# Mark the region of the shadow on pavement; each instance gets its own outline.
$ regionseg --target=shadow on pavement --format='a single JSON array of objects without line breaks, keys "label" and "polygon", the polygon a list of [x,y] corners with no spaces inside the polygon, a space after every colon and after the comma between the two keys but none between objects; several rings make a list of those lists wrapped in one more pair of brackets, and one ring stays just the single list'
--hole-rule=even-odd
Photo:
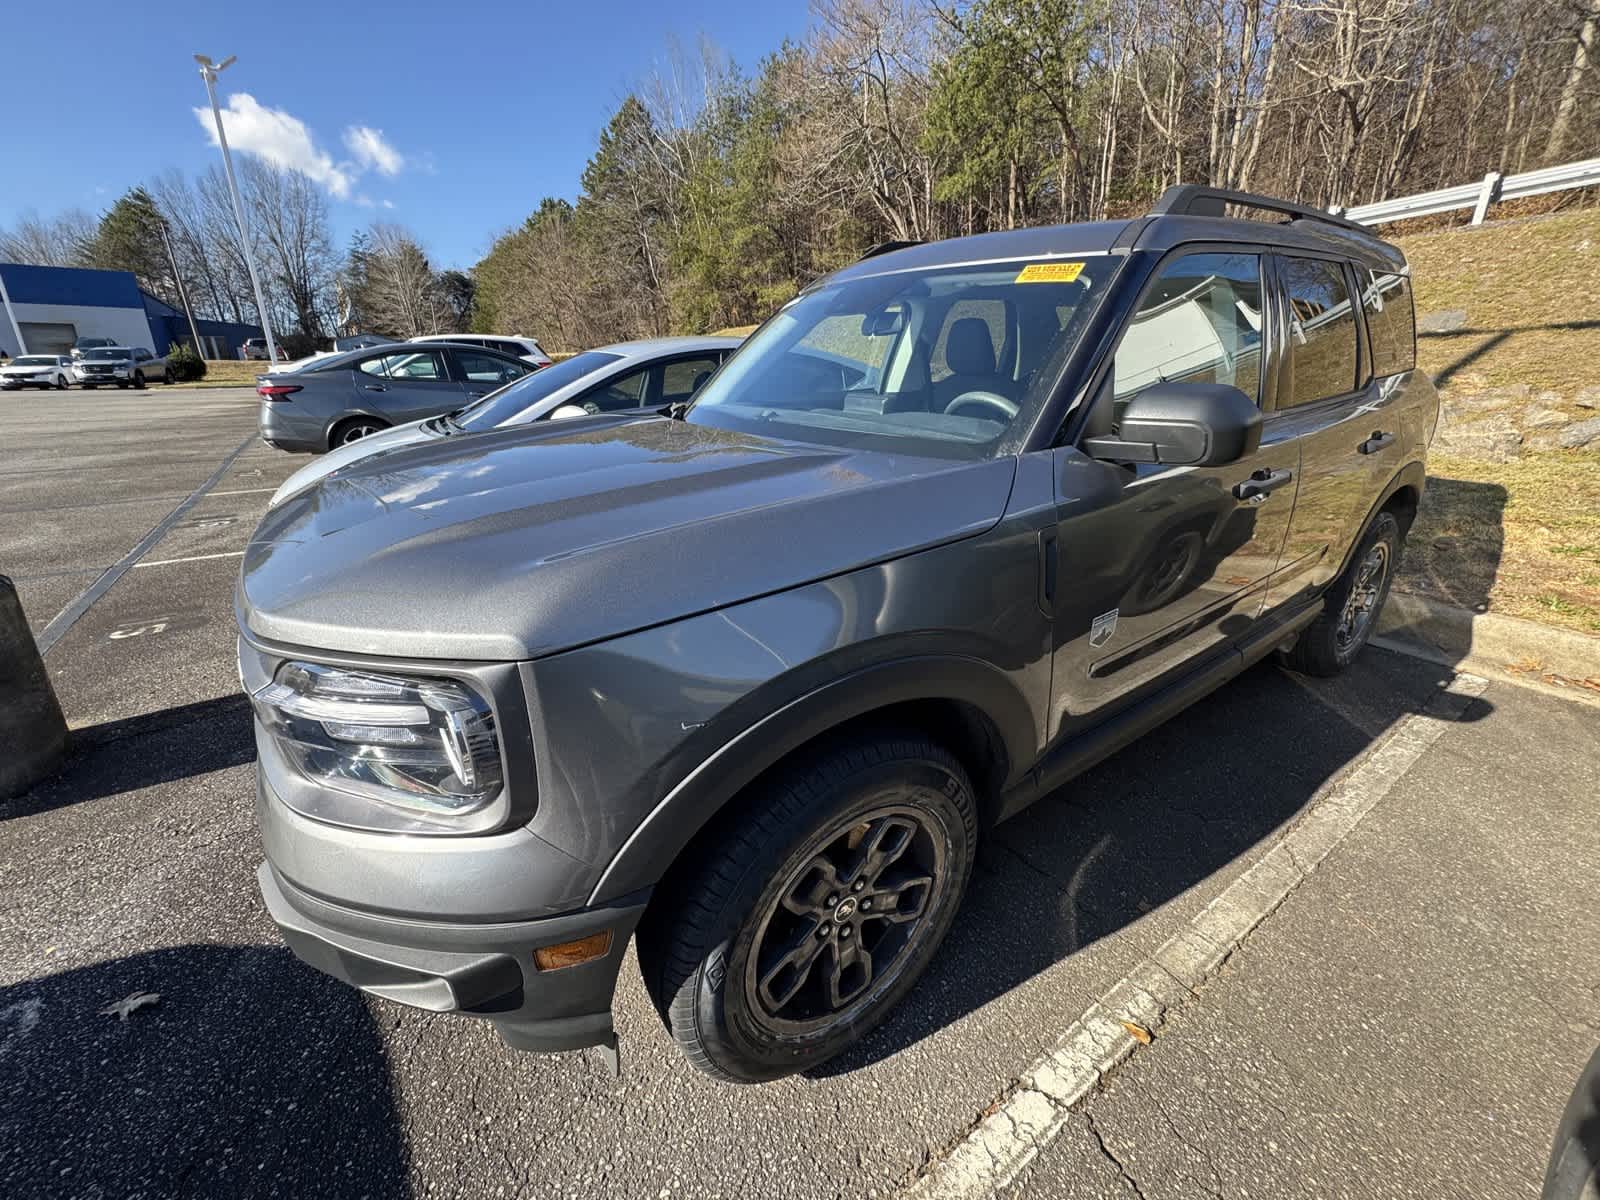
[{"label": "shadow on pavement", "polygon": [[14,801],[0,802],[0,822],[208,773],[252,761],[256,753],[248,699],[236,694],[74,730],[67,759],[59,772]]},{"label": "shadow on pavement", "polygon": [[[1355,669],[1337,680],[1308,680],[1268,664],[1257,667],[994,831],[981,846],[976,870],[956,924],[927,974],[883,1026],[848,1053],[812,1073],[819,1077],[848,1073],[906,1048],[1170,902],[1249,852],[1298,815],[1321,786],[1372,746],[1395,722],[1418,710],[1453,677],[1449,670],[1369,650]],[[1478,720],[1493,710],[1480,699],[1463,719]],[[1049,1013],[1050,1028],[1063,1027],[1075,1014]]]},{"label": "shadow on pavement", "polygon": [[[300,966],[285,949],[189,945],[144,953],[0,989],[0,1175],[6,1197],[171,1195],[392,1196],[408,1193],[407,1159],[380,1037],[356,993]],[[131,1012],[126,1021],[98,1010],[141,990],[160,993],[159,1003]]]}]

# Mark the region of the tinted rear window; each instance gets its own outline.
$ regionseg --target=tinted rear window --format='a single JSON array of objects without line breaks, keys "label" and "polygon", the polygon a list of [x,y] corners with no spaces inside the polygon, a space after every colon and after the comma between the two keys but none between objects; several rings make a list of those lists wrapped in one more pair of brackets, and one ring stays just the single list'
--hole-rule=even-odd
[{"label": "tinted rear window", "polygon": [[1347,394],[1355,390],[1358,355],[1356,322],[1343,266],[1335,262],[1286,256],[1282,270],[1291,316],[1290,361],[1290,384],[1287,395],[1279,398],[1280,409]]},{"label": "tinted rear window", "polygon": [[1413,301],[1409,279],[1404,275],[1382,274],[1358,268],[1358,276],[1365,284],[1364,307],[1372,346],[1374,375],[1381,377],[1403,372],[1415,368],[1415,327]]}]

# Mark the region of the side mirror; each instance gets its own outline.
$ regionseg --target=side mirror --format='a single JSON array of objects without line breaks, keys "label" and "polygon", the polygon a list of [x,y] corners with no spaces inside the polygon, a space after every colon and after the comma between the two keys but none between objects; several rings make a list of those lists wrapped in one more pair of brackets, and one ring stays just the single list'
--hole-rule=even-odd
[{"label": "side mirror", "polygon": [[1222,466],[1255,452],[1262,434],[1262,415],[1256,404],[1238,388],[1229,385],[1180,382],[1165,382],[1148,387],[1129,401],[1117,424],[1115,436],[1083,438],[1082,449],[1091,457],[1103,460],[1170,465]]},{"label": "side mirror", "polygon": [[554,420],[566,419],[591,415],[585,408],[574,404],[566,404],[558,407],[549,414],[549,419]]}]

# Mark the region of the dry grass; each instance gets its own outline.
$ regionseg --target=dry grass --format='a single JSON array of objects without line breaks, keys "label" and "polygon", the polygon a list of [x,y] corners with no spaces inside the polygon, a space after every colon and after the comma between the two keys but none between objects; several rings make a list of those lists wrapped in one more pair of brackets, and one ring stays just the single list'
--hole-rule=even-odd
[{"label": "dry grass", "polygon": [[1501,464],[1430,455],[1427,495],[1409,539],[1397,588],[1475,611],[1489,610],[1588,633],[1600,633],[1600,471],[1594,456],[1550,453]]},{"label": "dry grass", "polygon": [[1529,384],[1534,390],[1557,389],[1569,394],[1582,386],[1600,383],[1600,208],[1452,229],[1396,239],[1411,263],[1418,317],[1442,310],[1464,309],[1467,321],[1459,332],[1419,336],[1419,364],[1449,389]]},{"label": "dry grass", "polygon": [[216,387],[254,386],[257,376],[270,369],[270,363],[259,361],[221,360],[207,360],[207,376],[201,381],[166,385],[172,388],[190,389]]}]

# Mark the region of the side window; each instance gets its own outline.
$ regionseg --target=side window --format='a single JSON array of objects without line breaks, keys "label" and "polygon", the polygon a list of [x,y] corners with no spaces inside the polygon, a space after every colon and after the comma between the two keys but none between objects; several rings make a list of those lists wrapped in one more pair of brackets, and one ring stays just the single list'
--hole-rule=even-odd
[{"label": "side window", "polygon": [[1357,385],[1358,345],[1356,323],[1343,269],[1338,263],[1288,256],[1282,260],[1282,277],[1290,314],[1289,387],[1279,402],[1279,409],[1306,404],[1351,392]]},{"label": "side window", "polygon": [[359,369],[365,373],[398,381],[415,382],[442,382],[448,379],[439,354],[433,351],[407,352],[377,356],[359,363]]},{"label": "side window", "polygon": [[1163,265],[1129,322],[1114,357],[1113,394],[1119,407],[1141,390],[1159,382],[1178,381],[1234,385],[1259,404],[1263,319],[1260,256],[1243,253],[1199,253],[1181,256]]},{"label": "side window", "polygon": [[687,401],[700,383],[716,369],[719,359],[713,355],[701,358],[689,359],[667,363],[661,368],[662,374],[661,401],[663,405]]},{"label": "side window", "polygon": [[1405,276],[1358,269],[1358,279],[1362,280],[1365,288],[1363,304],[1372,345],[1374,376],[1387,376],[1413,369],[1415,365],[1415,325],[1413,304],[1409,279]]},{"label": "side window", "polygon": [[[955,374],[971,374],[988,375],[996,373],[994,364],[999,362],[1006,337],[1007,317],[1005,302],[1001,300],[963,299],[952,304],[947,312],[929,360],[929,377],[934,383]],[[947,358],[950,335],[953,328],[963,320],[981,321],[987,328],[991,352],[987,359],[981,353],[981,343],[974,341],[973,348],[966,351],[975,361],[958,360],[953,366]]]},{"label": "side window", "polygon": [[476,383],[503,384],[511,382],[528,373],[525,366],[493,355],[462,350],[455,353],[455,357],[461,372],[467,380]]},{"label": "side window", "polygon": [[640,369],[596,386],[578,397],[574,402],[592,413],[620,411],[640,407],[643,402],[648,369]]}]

